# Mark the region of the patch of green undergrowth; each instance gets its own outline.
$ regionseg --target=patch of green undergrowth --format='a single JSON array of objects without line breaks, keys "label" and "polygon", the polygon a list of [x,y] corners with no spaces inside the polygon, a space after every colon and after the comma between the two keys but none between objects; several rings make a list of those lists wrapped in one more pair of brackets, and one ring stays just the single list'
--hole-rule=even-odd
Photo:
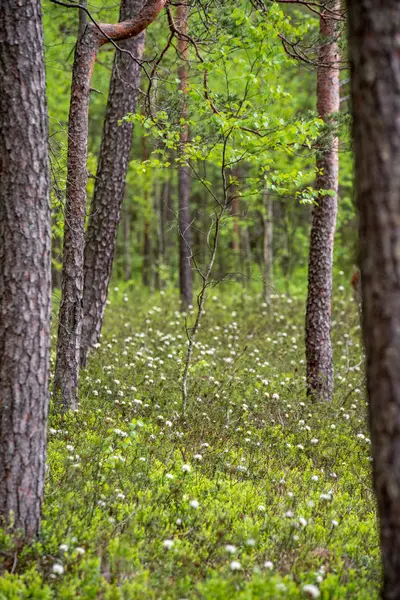
[{"label": "patch of green undergrowth", "polygon": [[[169,292],[145,298],[128,288],[112,292],[102,341],[81,377],[80,412],[62,417],[52,411],[49,428],[48,469],[43,527],[38,543],[17,555],[6,538],[0,540],[2,555],[12,572],[0,578],[0,599],[43,599],[102,598],[106,600],[163,599],[246,600],[319,597],[326,599],[377,599],[380,577],[379,549],[370,472],[370,456],[357,310],[339,283],[335,293],[333,339],[335,354],[336,395],[332,405],[313,405],[304,394],[303,300],[274,295],[271,307],[262,306],[258,297],[231,289],[211,291],[198,338],[189,380],[190,404],[186,420],[181,417],[180,382],[186,345],[185,316],[178,311],[175,295]],[[190,326],[195,316],[188,314],[186,326]]]}]

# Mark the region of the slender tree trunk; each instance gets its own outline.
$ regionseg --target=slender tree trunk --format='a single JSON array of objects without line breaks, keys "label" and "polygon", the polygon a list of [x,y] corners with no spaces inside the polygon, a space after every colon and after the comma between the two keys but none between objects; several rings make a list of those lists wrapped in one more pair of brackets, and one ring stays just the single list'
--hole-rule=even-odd
[{"label": "slender tree trunk", "polygon": [[154,210],[156,217],[156,236],[155,259],[154,263],[155,277],[155,289],[160,290],[162,285],[161,270],[163,262],[164,250],[164,240],[163,233],[164,235],[163,226],[164,228],[162,205],[162,187],[157,180],[154,187]]},{"label": "slender tree trunk", "polygon": [[[88,16],[85,10],[80,9],[79,12],[79,22],[78,35],[78,39],[79,41],[84,34],[88,21]],[[80,0],[79,5],[87,9],[88,1],[89,0]]]},{"label": "slender tree trunk", "polygon": [[366,354],[367,385],[372,447],[374,484],[378,503],[383,569],[383,582],[382,599],[397,600],[400,596],[400,329],[400,256],[399,251],[400,229],[400,8],[397,0],[388,0],[379,3],[368,0],[349,0],[349,45],[352,75],[353,132],[355,153],[355,177],[356,201],[359,213],[359,228],[362,305],[362,322]]},{"label": "slender tree trunk", "polygon": [[143,286],[148,287],[150,286],[151,278],[150,269],[151,271],[151,253],[150,230],[150,226],[149,222],[147,218],[145,218],[143,232],[143,257],[142,276],[142,280]]},{"label": "slender tree trunk", "polygon": [[68,136],[67,181],[65,214],[62,289],[59,320],[56,366],[54,385],[57,399],[63,409],[76,409],[78,405],[78,382],[83,314],[82,305],[83,297],[84,227],[86,204],[87,164],[88,113],[91,75],[98,49],[111,38],[117,42],[139,35],[157,16],[165,4],[165,0],[148,0],[145,6],[134,19],[113,25],[107,24],[100,24],[101,32],[94,24],[87,24],[84,35],[77,43],[73,68]]},{"label": "slender tree trunk", "polygon": [[41,0],[3,0],[0,5],[0,203],[0,523],[5,528],[11,527],[27,541],[39,532],[46,460],[46,432],[49,398],[49,359],[51,300],[51,248],[48,153],[47,146],[48,140]]},{"label": "slender tree trunk", "polygon": [[[179,255],[180,265],[179,269],[180,277],[180,293],[182,304],[184,309],[192,304],[192,274],[191,257],[192,253],[191,242],[190,195],[191,191],[191,180],[189,166],[178,166],[178,173],[179,217],[178,221],[179,241]],[[180,81],[179,88],[182,92],[182,104],[181,115],[185,121],[188,117],[188,106],[187,102],[188,86],[188,71],[187,64],[189,45],[187,40],[183,38],[178,38],[178,45],[179,52],[182,59],[182,63],[178,71],[178,76]],[[189,9],[187,5],[180,4],[177,9],[177,24],[180,32],[184,34],[188,33],[188,25]],[[184,151],[185,146],[189,141],[189,129],[188,125],[183,125],[180,141],[182,150]]]},{"label": "slender tree trunk", "polygon": [[169,179],[162,184],[159,196],[159,204],[158,208],[159,214],[159,256],[161,264],[165,264],[168,231],[167,230],[167,198],[169,191],[168,189],[170,184]]},{"label": "slender tree trunk", "polygon": [[[317,169],[316,190],[330,190],[334,195],[320,195],[313,210],[309,256],[308,291],[306,319],[306,351],[307,373],[307,392],[317,400],[331,401],[333,394],[333,365],[331,339],[331,307],[333,251],[337,209],[338,173],[338,141],[335,133],[330,132],[321,140],[324,147],[320,149],[317,159]],[[331,122],[331,114],[339,112],[339,57],[337,20],[331,18],[329,10],[323,10],[320,22],[321,44],[318,55],[317,91],[318,113],[328,126]],[[339,0],[333,0],[327,4],[329,9],[339,11],[340,7]]]},{"label": "slender tree trunk", "polygon": [[263,199],[264,209],[262,214],[263,228],[263,299],[266,304],[270,304],[270,298],[273,279],[273,203],[271,198],[266,187],[263,194]]},{"label": "slender tree trunk", "polygon": [[240,236],[241,246],[243,250],[243,271],[244,275],[243,280],[243,286],[247,287],[251,280],[252,272],[252,254],[250,237],[250,233],[248,227],[240,227]]},{"label": "slender tree trunk", "polygon": [[[240,252],[240,227],[239,223],[240,213],[240,199],[239,195],[238,186],[234,179],[231,183],[231,213],[233,220],[233,225],[232,248],[233,251],[237,256]],[[238,173],[235,171],[232,172],[233,178],[237,177]]]},{"label": "slender tree trunk", "polygon": [[[131,150],[133,123],[125,123],[119,125],[120,120],[129,113],[135,113],[142,69],[139,63],[135,62],[129,54],[117,52],[115,55],[101,145],[93,199],[91,205],[85,248],[84,263],[84,288],[83,297],[84,317],[81,347],[81,364],[86,365],[90,348],[98,342],[104,316],[109,282],[111,277],[113,261],[129,160]],[[140,61],[143,55],[145,40],[145,30],[136,37],[122,42],[121,46]],[[135,18],[143,4],[143,0],[121,0],[120,20]]]},{"label": "slender tree trunk", "polygon": [[129,281],[132,277],[132,253],[131,242],[132,220],[132,216],[130,208],[127,202],[125,202],[124,208],[122,216],[123,234],[123,255],[124,261],[123,265],[124,275],[124,280]]}]

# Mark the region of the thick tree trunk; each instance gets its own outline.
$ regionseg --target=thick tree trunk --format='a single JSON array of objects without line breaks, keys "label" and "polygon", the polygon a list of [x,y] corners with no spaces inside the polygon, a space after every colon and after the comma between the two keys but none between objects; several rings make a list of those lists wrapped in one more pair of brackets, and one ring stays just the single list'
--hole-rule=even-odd
[{"label": "thick tree trunk", "polygon": [[349,0],[349,44],[352,73],[352,100],[354,120],[353,132],[355,152],[356,198],[359,214],[360,257],[362,304],[362,320],[367,362],[366,366],[372,448],[374,481],[378,504],[383,565],[383,600],[398,600],[400,596],[400,328],[400,256],[399,252],[400,232],[400,9],[398,0],[388,0],[379,3],[368,0]]},{"label": "thick tree trunk", "polygon": [[[100,23],[100,31],[94,24],[87,24],[84,36],[77,42],[73,69],[68,137],[67,182],[65,213],[62,288],[59,321],[56,367],[54,387],[60,406],[64,409],[76,409],[78,405],[78,383],[83,315],[82,303],[83,299],[84,227],[86,204],[88,116],[90,85],[91,75],[97,52],[102,45],[109,42],[108,37],[118,42],[137,36],[155,19],[165,4],[165,0],[148,0],[145,6],[134,19],[113,25]],[[96,281],[96,285],[100,285],[101,281]],[[90,337],[85,334],[85,341]]]},{"label": "thick tree trunk", "polygon": [[45,473],[46,449],[46,432],[49,397],[49,358],[51,299],[51,249],[48,156],[47,145],[48,141],[43,40],[40,0],[3,0],[0,4],[0,201],[0,522],[5,528],[12,527],[16,534],[19,529],[25,541],[33,538],[39,530]]},{"label": "thick tree trunk", "polygon": [[63,408],[78,409],[78,383],[80,346],[82,326],[83,259],[85,213],[86,209],[87,160],[88,116],[90,85],[90,75],[96,56],[96,34],[94,29],[87,27],[84,35],[77,43],[74,61],[68,133],[67,180],[65,213],[62,282],[54,388],[55,394],[60,394],[59,401]]},{"label": "thick tree trunk", "polygon": [[[317,400],[331,401],[333,393],[333,365],[331,339],[331,307],[333,251],[337,209],[338,173],[338,140],[334,133],[328,133],[322,141],[324,147],[320,149],[317,159],[317,169],[316,190],[332,190],[333,195],[320,195],[313,211],[310,239],[306,327],[307,392]],[[339,112],[339,50],[337,40],[337,20],[330,18],[331,13],[324,9],[320,21],[321,44],[318,55],[317,91],[318,113],[328,125],[331,120],[331,114]],[[339,0],[332,0],[327,8],[339,11],[340,7]]]},{"label": "thick tree trunk", "polygon": [[263,299],[266,304],[270,304],[270,297],[272,288],[273,276],[273,202],[266,188],[263,194],[263,199],[264,209],[262,214],[263,230]]},{"label": "thick tree trunk", "polygon": [[[84,283],[83,302],[84,318],[81,347],[81,364],[86,365],[89,350],[98,342],[104,316],[109,283],[111,275],[126,178],[132,142],[133,123],[125,123],[119,125],[120,120],[129,113],[135,113],[141,75],[141,67],[129,54],[116,52],[110,84],[110,88],[104,125],[93,199],[91,205],[85,248],[84,263]],[[119,44],[140,61],[144,53],[145,31],[138,36]],[[143,0],[121,0],[120,19],[124,20],[135,16],[143,5]]]},{"label": "thick tree trunk", "polygon": [[[178,185],[179,207],[178,229],[179,235],[179,256],[180,294],[183,308],[185,309],[192,304],[192,272],[191,257],[192,253],[191,242],[190,194],[191,192],[191,179],[189,167],[183,165],[178,167]],[[189,45],[188,41],[183,38],[178,38],[178,47],[182,63],[178,71],[178,76],[180,81],[179,88],[182,92],[182,104],[181,115],[185,121],[188,117],[187,92],[188,94],[188,71],[187,64]],[[177,7],[177,25],[180,32],[184,34],[188,33],[188,25],[189,9],[187,5],[182,4]],[[184,151],[185,146],[189,141],[189,129],[188,125],[183,125],[180,141],[182,150]]]}]

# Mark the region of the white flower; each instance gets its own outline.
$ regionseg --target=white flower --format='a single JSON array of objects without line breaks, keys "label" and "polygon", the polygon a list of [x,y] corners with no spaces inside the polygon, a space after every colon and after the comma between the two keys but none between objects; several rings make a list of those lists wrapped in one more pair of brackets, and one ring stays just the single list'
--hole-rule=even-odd
[{"label": "white flower", "polygon": [[313,475],[311,478],[312,481],[316,481],[315,482],[319,480],[319,477],[317,475]]},{"label": "white flower", "polygon": [[198,509],[199,507],[199,502],[197,500],[194,500],[190,501],[190,506],[195,509]]},{"label": "white flower", "polygon": [[241,563],[238,561],[232,561],[230,564],[230,568],[232,571],[236,571],[241,569]]},{"label": "white flower", "polygon": [[59,547],[60,551],[65,552],[69,551],[68,550],[68,545],[66,544],[61,544]]},{"label": "white flower", "polygon": [[273,393],[272,396],[273,399],[278,400],[279,400],[280,397],[279,394],[275,393]]},{"label": "white flower", "polygon": [[295,515],[294,514],[293,512],[289,510],[289,512],[288,510],[285,514],[285,517],[290,518],[291,518]]},{"label": "white flower", "polygon": [[304,527],[308,526],[307,525],[307,520],[303,517],[299,517],[299,523]]},{"label": "white flower", "polygon": [[264,563],[264,567],[267,569],[273,569],[273,562],[269,561],[267,561]]},{"label": "white flower", "polygon": [[169,473],[168,472],[165,476],[166,478],[170,480],[174,479],[174,475]]},{"label": "white flower", "polygon": [[303,591],[311,598],[315,599],[320,597],[320,592],[317,586],[316,586],[312,584],[308,584],[303,586]]},{"label": "white flower", "polygon": [[332,520],[331,522],[333,527],[337,527],[339,524],[337,520]]},{"label": "white flower", "polygon": [[191,471],[191,466],[187,464],[184,464],[182,467],[182,471],[185,472],[190,473]]},{"label": "white flower", "polygon": [[202,461],[203,457],[201,454],[195,454],[193,457],[195,460]]},{"label": "white flower", "polygon": [[331,494],[320,494],[320,498],[321,500],[325,500],[329,501],[333,499],[332,498]]},{"label": "white flower", "polygon": [[266,507],[263,505],[258,505],[258,509],[260,512],[264,512],[266,511]]},{"label": "white flower", "polygon": [[317,438],[313,438],[312,440],[311,438],[311,444],[315,445],[318,444],[319,440]]},{"label": "white flower", "polygon": [[246,540],[246,545],[252,547],[254,547],[256,544],[256,542],[254,538],[248,538],[250,539]]},{"label": "white flower", "polygon": [[76,550],[76,551],[78,555],[82,555],[85,554],[85,549],[81,547],[77,547]]},{"label": "white flower", "polygon": [[59,563],[55,563],[52,567],[52,569],[53,573],[57,575],[61,575],[64,573],[64,569],[63,565]]},{"label": "white flower", "polygon": [[228,543],[225,547],[225,549],[228,553],[233,554],[235,553],[237,549],[235,545],[229,544]]},{"label": "white flower", "polygon": [[163,547],[168,550],[172,548],[174,544],[174,541],[170,539],[167,539],[163,541]]}]

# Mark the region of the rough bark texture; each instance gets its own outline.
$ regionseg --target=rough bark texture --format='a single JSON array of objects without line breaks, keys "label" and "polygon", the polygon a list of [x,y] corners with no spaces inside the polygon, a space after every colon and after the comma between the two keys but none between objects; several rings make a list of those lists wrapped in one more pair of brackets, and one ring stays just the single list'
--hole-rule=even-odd
[{"label": "rough bark texture", "polygon": [[[179,231],[179,263],[180,285],[180,295],[184,309],[192,304],[192,274],[191,257],[192,253],[191,242],[190,195],[191,191],[191,179],[189,166],[183,166],[178,167],[178,184],[179,206],[178,231]],[[178,75],[180,81],[179,88],[182,92],[183,103],[181,116],[184,120],[188,118],[187,96],[188,80],[188,74],[187,63],[189,46],[187,40],[180,38],[178,40],[178,49],[183,62],[179,68]],[[187,34],[188,30],[188,22],[189,10],[188,6],[182,4],[177,7],[177,24],[178,28],[183,34]],[[189,127],[185,125],[182,131],[180,141],[183,152],[185,145],[189,140]]]},{"label": "rough bark texture", "polygon": [[[333,367],[331,337],[331,306],[333,251],[337,209],[338,173],[338,141],[334,134],[328,134],[322,141],[323,147],[320,151],[317,160],[318,173],[316,183],[316,190],[331,190],[335,195],[320,195],[317,204],[313,210],[310,240],[308,282],[308,293],[306,319],[307,392],[317,400],[331,401],[333,393]],[[320,20],[320,33],[322,38],[318,56],[317,93],[318,113],[325,122],[329,124],[331,114],[339,112],[339,50],[337,42],[337,21],[329,17],[330,13],[325,10]],[[340,4],[338,0],[334,0],[328,4],[331,10],[339,10]]]},{"label": "rough bark texture", "polygon": [[86,206],[87,162],[88,113],[91,75],[98,49],[109,41],[104,34],[118,42],[139,35],[157,16],[165,4],[166,0],[148,0],[144,7],[135,18],[114,25],[100,24],[101,32],[94,24],[87,24],[84,36],[77,42],[73,67],[68,137],[67,182],[64,233],[64,245],[62,287],[59,321],[56,367],[54,387],[60,406],[64,409],[76,409],[78,405],[78,383],[83,313],[82,303],[83,299],[84,225]]},{"label": "rough bark texture", "polygon": [[0,4],[0,263],[0,520],[2,526],[12,526],[28,540],[36,535],[39,530],[45,473],[46,447],[46,432],[49,396],[48,387],[51,298],[50,213],[47,138],[47,122],[42,22],[40,0],[3,0]]},{"label": "rough bark texture", "polygon": [[90,74],[95,60],[97,47],[93,28],[87,27],[84,35],[77,43],[73,68],[70,111],[68,133],[67,179],[65,213],[62,281],[54,387],[54,391],[62,408],[78,409],[78,383],[80,350],[83,316],[82,306],[84,229],[86,207],[87,161],[88,119],[90,85]]},{"label": "rough bark texture", "polygon": [[379,513],[384,582],[382,596],[386,600],[397,600],[400,596],[400,330],[400,62],[400,8],[397,0],[374,2],[370,0],[349,0],[349,44],[352,73],[352,99],[354,119],[354,140],[356,164],[356,199],[359,212],[360,260],[362,287],[363,329],[367,361],[366,366],[373,462],[373,473]]},{"label": "rough bark texture", "polygon": [[[83,303],[84,317],[81,346],[81,364],[86,365],[89,350],[98,342],[103,321],[116,244],[117,234],[124,194],[125,182],[131,150],[133,123],[124,123],[119,126],[119,121],[130,112],[135,114],[141,75],[141,66],[127,54],[116,52],[112,71],[108,101],[104,125],[93,199],[91,205],[84,255],[84,282]],[[140,61],[144,53],[145,31],[138,36],[119,44]],[[120,10],[120,20],[134,18],[143,5],[143,0],[122,0]]]}]

